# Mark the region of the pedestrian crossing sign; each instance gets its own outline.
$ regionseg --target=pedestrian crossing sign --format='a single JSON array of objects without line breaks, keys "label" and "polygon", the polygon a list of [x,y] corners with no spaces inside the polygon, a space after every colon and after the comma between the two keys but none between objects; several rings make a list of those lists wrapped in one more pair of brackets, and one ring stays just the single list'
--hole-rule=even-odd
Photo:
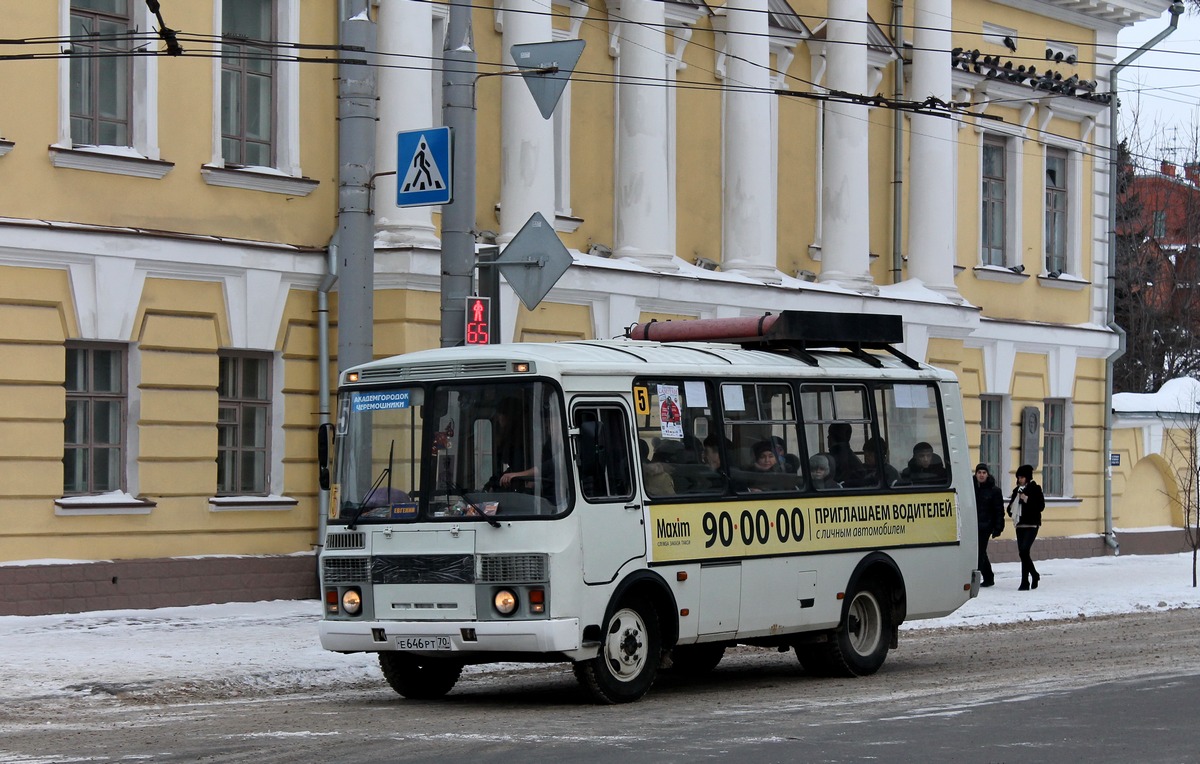
[{"label": "pedestrian crossing sign", "polygon": [[451,132],[449,127],[439,127],[398,133],[397,207],[423,206],[449,204],[452,199],[452,169]]}]

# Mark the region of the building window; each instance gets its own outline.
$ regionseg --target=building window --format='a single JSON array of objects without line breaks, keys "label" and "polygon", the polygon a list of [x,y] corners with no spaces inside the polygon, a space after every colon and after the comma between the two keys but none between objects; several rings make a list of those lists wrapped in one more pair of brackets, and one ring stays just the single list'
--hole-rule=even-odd
[{"label": "building window", "polygon": [[64,495],[82,495],[118,491],[124,488],[124,466],[126,392],[125,351],[116,347],[75,345],[67,347],[65,378],[66,402],[64,444]]},{"label": "building window", "polygon": [[552,114],[553,126],[555,193],[555,211],[559,214],[567,216],[572,215],[570,188],[570,108],[571,87],[569,81],[561,94],[558,106]]},{"label": "building window", "polygon": [[1152,236],[1159,239],[1165,238],[1167,231],[1167,216],[1165,210],[1154,210],[1152,214]]},{"label": "building window", "polygon": [[274,127],[276,64],[272,59],[278,54],[270,41],[275,40],[273,0],[239,0],[222,4],[221,111],[222,155],[227,167],[246,166],[274,167]]},{"label": "building window", "polygon": [[73,145],[130,146],[130,109],[132,80],[130,52],[133,46],[130,0],[72,0],[70,6],[70,48],[69,69],[70,135]]},{"label": "building window", "polygon": [[1067,174],[1068,166],[1067,153],[1064,149],[1048,148],[1046,156],[1046,180],[1045,239],[1046,269],[1048,273],[1061,274],[1067,270],[1068,234],[1068,197]]},{"label": "building window", "polygon": [[218,495],[266,495],[268,491],[269,437],[271,396],[269,356],[242,354],[222,354],[219,363],[218,455],[217,460]]},{"label": "building window", "polygon": [[1062,496],[1064,492],[1066,429],[1066,402],[1061,399],[1047,399],[1044,403],[1044,421],[1043,432],[1044,436],[1043,453],[1042,487],[1045,494],[1049,496]]},{"label": "building window", "polygon": [[985,138],[982,151],[982,191],[981,256],[983,265],[1006,266],[1007,227],[1007,203],[1008,199],[1007,178],[1007,149],[1003,139]]},{"label": "building window", "polygon": [[980,395],[980,402],[981,408],[979,458],[981,462],[987,465],[991,475],[996,476],[1002,475],[1003,431],[1003,401],[1000,396]]}]

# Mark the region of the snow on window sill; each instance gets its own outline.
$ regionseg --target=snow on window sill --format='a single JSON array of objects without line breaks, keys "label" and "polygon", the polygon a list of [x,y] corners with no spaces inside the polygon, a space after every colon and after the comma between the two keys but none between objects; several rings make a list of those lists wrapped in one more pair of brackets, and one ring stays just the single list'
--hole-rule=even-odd
[{"label": "snow on window sill", "polygon": [[570,234],[578,230],[584,221],[582,218],[572,216],[568,213],[556,212],[554,227],[557,232]]},{"label": "snow on window sill", "polygon": [[1079,506],[1083,503],[1081,498],[1073,496],[1045,496],[1045,502],[1047,507],[1056,507]]},{"label": "snow on window sill", "polygon": [[266,496],[228,496],[210,497],[209,502],[209,510],[214,512],[223,511],[286,511],[298,506],[298,500],[289,497],[276,495]]},{"label": "snow on window sill", "polygon": [[1029,278],[1029,274],[1014,272],[1008,267],[985,265],[974,267],[973,271],[977,279],[1009,283],[1021,283]]},{"label": "snow on window sill", "polygon": [[174,167],[174,163],[149,158],[127,147],[90,146],[84,147],[65,147],[52,145],[49,149],[51,163],[54,167],[107,173],[153,179],[161,179]]},{"label": "snow on window sill", "polygon": [[1090,282],[1073,275],[1063,274],[1057,277],[1052,277],[1047,274],[1038,275],[1038,281],[1041,286],[1071,291],[1080,291],[1090,285]]},{"label": "snow on window sill", "polygon": [[209,185],[303,197],[307,196],[320,185],[318,181],[309,178],[288,176],[273,168],[259,167],[238,168],[234,169],[221,167],[214,165],[203,165],[200,170],[204,181]]},{"label": "snow on window sill", "polygon": [[150,513],[157,503],[147,499],[135,497],[120,490],[107,493],[94,495],[67,496],[55,500],[55,512],[56,516],[97,515],[142,515]]}]

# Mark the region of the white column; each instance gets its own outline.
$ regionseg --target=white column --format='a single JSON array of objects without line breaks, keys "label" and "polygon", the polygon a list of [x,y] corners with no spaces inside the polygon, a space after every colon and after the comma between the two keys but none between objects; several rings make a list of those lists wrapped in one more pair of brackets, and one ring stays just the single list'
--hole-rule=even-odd
[{"label": "white column", "polygon": [[[500,233],[496,241],[503,243],[509,242],[535,212],[540,212],[552,225],[555,219],[554,174],[554,142],[553,121],[543,118],[523,78],[516,76],[502,77],[501,136]],[[506,68],[515,69],[510,50],[514,44],[553,42],[552,19],[546,11],[548,6],[528,0],[506,0],[502,7],[503,41],[503,60]]]},{"label": "white column", "polygon": [[776,254],[776,233],[771,212],[776,202],[772,184],[772,137],[769,23],[767,0],[730,0],[726,4],[727,53],[726,83],[729,88],[724,97],[723,154],[723,261],[722,270],[736,270],[756,278],[778,281]]},{"label": "white column", "polygon": [[[869,230],[870,226],[868,160],[868,127],[869,111],[867,106],[830,101],[825,107],[822,201],[822,266],[819,281],[836,282],[853,289],[873,292],[875,288],[869,272]],[[829,89],[855,94],[866,94],[868,87],[867,30],[867,0],[829,0],[826,53],[828,62],[827,85]]]},{"label": "white column", "polygon": [[668,190],[667,89],[660,86],[668,74],[664,27],[665,19],[664,3],[654,0],[620,0],[614,19],[618,51],[617,136],[616,142],[617,164],[615,186],[614,255],[628,257],[656,270],[673,270],[676,266],[673,255],[674,231],[669,230]]},{"label": "white column", "polygon": [[[954,281],[954,227],[949,217],[957,207],[954,168],[956,129],[953,120],[927,115],[912,114],[910,124],[911,129],[909,198],[908,277],[921,280],[927,287],[958,298]],[[952,0],[917,0],[915,7],[910,100],[922,101],[931,96],[949,102],[952,92],[950,58],[952,15]]]},{"label": "white column", "polygon": [[410,157],[397,158],[397,132],[434,126],[433,103],[433,87],[440,88],[440,77],[436,82],[430,69],[432,58],[432,14],[430,4],[418,0],[378,0],[377,45],[383,55],[378,59],[385,65],[377,70],[379,94],[376,152],[379,171],[396,170],[396,174],[376,177],[373,201],[376,214],[376,245],[385,247],[408,246],[439,248],[440,244],[432,220],[433,206],[402,208],[396,207],[396,184],[405,174]]}]

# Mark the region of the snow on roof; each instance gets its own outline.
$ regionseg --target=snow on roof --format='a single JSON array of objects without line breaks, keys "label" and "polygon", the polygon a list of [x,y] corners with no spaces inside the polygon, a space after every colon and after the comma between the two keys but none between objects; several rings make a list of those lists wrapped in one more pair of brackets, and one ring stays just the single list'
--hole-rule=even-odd
[{"label": "snow on roof", "polygon": [[1200,380],[1189,377],[1168,380],[1156,393],[1119,393],[1113,395],[1113,410],[1117,412],[1130,413],[1200,413]]}]

